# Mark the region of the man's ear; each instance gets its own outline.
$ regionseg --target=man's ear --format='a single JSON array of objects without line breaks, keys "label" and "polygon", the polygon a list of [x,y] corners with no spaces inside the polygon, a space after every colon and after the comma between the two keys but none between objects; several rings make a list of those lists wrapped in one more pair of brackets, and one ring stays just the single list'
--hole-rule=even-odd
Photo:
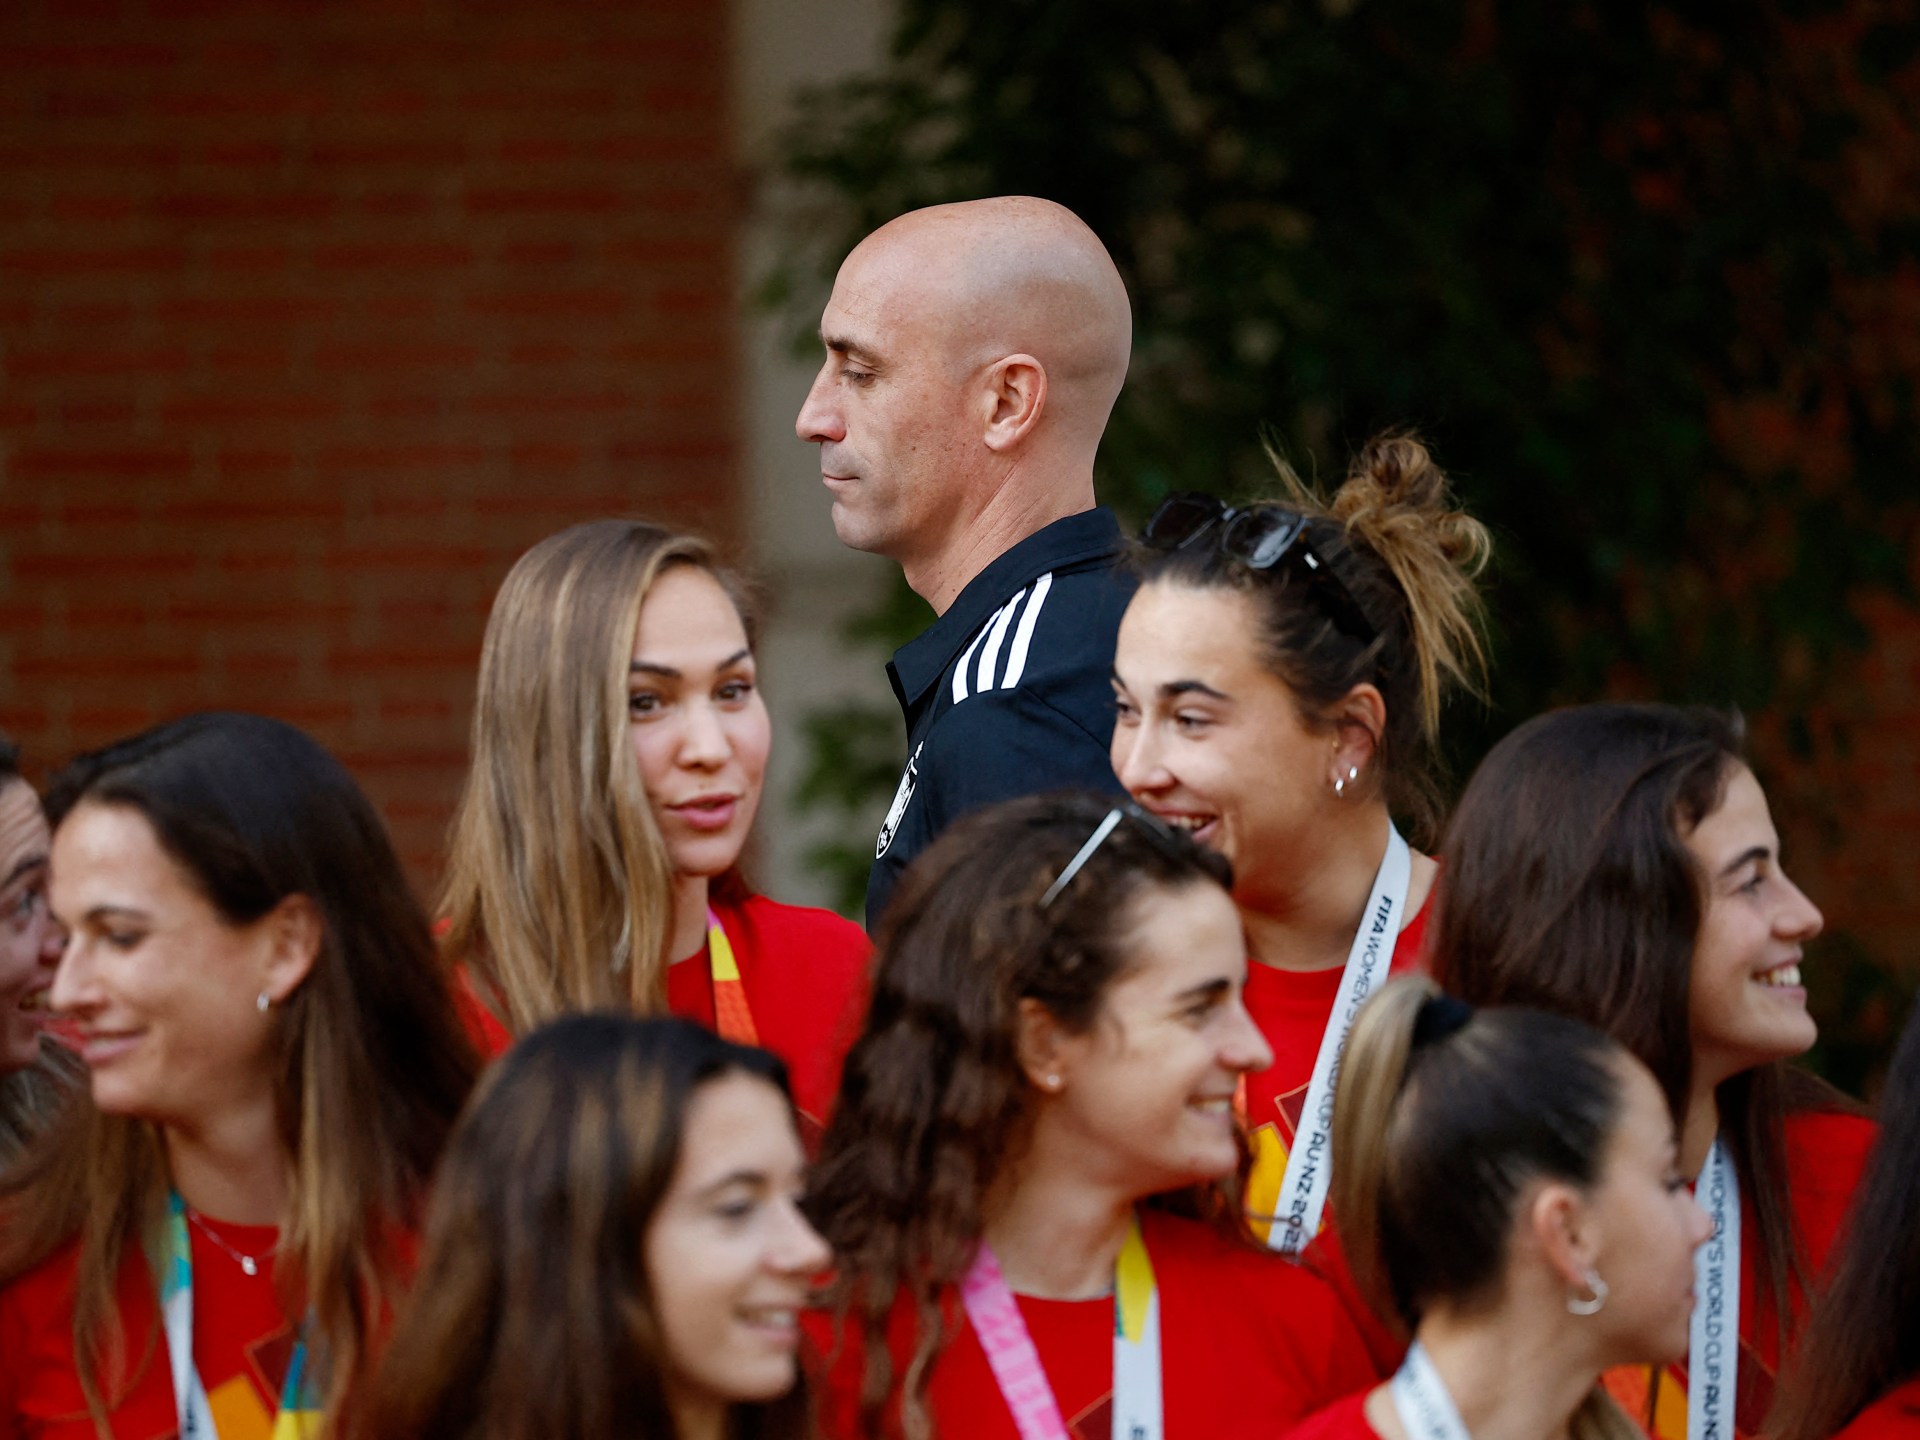
[{"label": "man's ear", "polygon": [[273,1004],[283,1004],[305,980],[317,960],[325,938],[325,921],[318,906],[305,894],[286,896],[260,923],[266,928],[267,954],[261,989]]},{"label": "man's ear", "polygon": [[1058,1093],[1069,1081],[1073,1057],[1078,1048],[1075,1037],[1065,1030],[1043,1003],[1030,997],[1019,1000],[1016,1027],[1016,1054],[1021,1068],[1031,1084],[1047,1093]]},{"label": "man's ear", "polygon": [[1047,399],[1048,383],[1044,366],[1033,356],[1022,353],[1004,357],[988,367],[984,378],[985,442],[989,450],[1003,452],[1013,449],[1023,442],[1037,424]]}]

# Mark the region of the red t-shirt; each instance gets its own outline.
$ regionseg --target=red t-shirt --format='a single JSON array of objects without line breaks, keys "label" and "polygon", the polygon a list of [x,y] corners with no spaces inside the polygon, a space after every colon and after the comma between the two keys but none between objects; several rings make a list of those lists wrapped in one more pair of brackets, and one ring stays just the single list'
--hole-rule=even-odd
[{"label": "red t-shirt", "polygon": [[1920,1376],[1916,1376],[1894,1387],[1868,1406],[1835,1436],[1833,1440],[1916,1440],[1920,1435]]},{"label": "red t-shirt", "polygon": [[[189,1227],[194,1273],[194,1357],[221,1440],[268,1440],[296,1338],[295,1322],[281,1307],[273,1281],[274,1228],[205,1220],[234,1250],[257,1259],[258,1273],[251,1277],[196,1224]],[[0,1435],[30,1440],[95,1440],[74,1358],[72,1322],[79,1247],[77,1240],[0,1292]],[[178,1416],[154,1276],[137,1243],[124,1256],[116,1286],[117,1309],[125,1327],[127,1364],[134,1369],[130,1386],[106,1384],[111,1431],[116,1440],[161,1440],[178,1435]]]},{"label": "red t-shirt", "polygon": [[[838,1088],[842,1061],[856,1036],[864,1009],[870,944],[863,929],[828,910],[780,904],[757,894],[738,902],[715,901],[714,908],[732,947],[760,1044],[780,1057],[788,1067],[796,1106],[816,1126],[825,1124]],[[713,1027],[715,1017],[713,986],[705,942],[694,954],[672,964],[666,973],[669,1012]],[[503,1052],[514,1038],[477,994],[464,968],[454,989],[470,1036],[489,1058]]]},{"label": "red t-shirt", "polygon": [[[1143,1210],[1141,1227],[1155,1271],[1161,1306],[1162,1390],[1167,1440],[1209,1440],[1276,1435],[1293,1421],[1374,1380],[1371,1366],[1336,1297],[1312,1275],[1280,1257],[1228,1241],[1201,1224]],[[1110,1433],[1114,1318],[1112,1298],[1064,1301],[1017,1296],[1017,1302],[1069,1430],[1076,1440],[1106,1440]],[[1015,1423],[957,1294],[944,1301],[953,1337],[933,1363],[926,1396],[937,1434],[945,1440],[1018,1440]],[[828,1440],[867,1440],[857,1423],[863,1357],[857,1342],[834,1354],[832,1318],[816,1312],[807,1316],[808,1335],[833,1362],[821,1387],[821,1431]],[[894,1313],[889,1335],[896,1385],[915,1348],[913,1307],[904,1298]]]},{"label": "red t-shirt", "polygon": [[1285,1433],[1284,1440],[1380,1440],[1380,1436],[1366,1416],[1365,1407],[1371,1388],[1347,1397],[1324,1409]]},{"label": "red t-shirt", "polygon": [[[1785,1128],[1788,1200],[1796,1232],[1813,1278],[1822,1277],[1878,1129],[1871,1121],[1856,1115],[1827,1111],[1806,1111],[1788,1117]],[[1781,1362],[1774,1306],[1760,1293],[1758,1233],[1750,1224],[1742,1227],[1741,1293],[1735,1429],[1740,1437],[1758,1437],[1773,1401],[1775,1381]],[[1657,1378],[1649,1367],[1623,1367],[1607,1372],[1604,1383],[1628,1414],[1659,1440],[1686,1440],[1687,1368],[1684,1360],[1666,1368]],[[1795,1302],[1788,1329],[1793,1335],[1805,1317],[1803,1306]]]},{"label": "red t-shirt", "polygon": [[[1247,1208],[1256,1236],[1264,1240],[1270,1227],[1257,1217],[1273,1213],[1321,1043],[1332,1014],[1344,967],[1294,973],[1253,961],[1245,992],[1246,1008],[1275,1053],[1271,1068],[1246,1078],[1247,1123],[1255,1160],[1247,1189]],[[1406,1346],[1370,1308],[1359,1293],[1327,1214],[1323,1228],[1305,1255],[1308,1265],[1332,1286],[1364,1340],[1378,1379],[1393,1372]],[[1389,975],[1400,975],[1421,967],[1431,903],[1424,903],[1398,935],[1389,965]]]},{"label": "red t-shirt", "polygon": [[[1287,971],[1255,961],[1250,963],[1245,993],[1245,1007],[1274,1052],[1274,1064],[1246,1080],[1246,1121],[1256,1157],[1247,1195],[1250,1216],[1272,1214],[1319,1050],[1331,1016],[1344,966],[1306,972]],[[1431,906],[1424,904],[1397,936],[1388,972],[1397,976],[1419,966]],[[1256,1220],[1254,1232],[1264,1240],[1268,1227]]]}]

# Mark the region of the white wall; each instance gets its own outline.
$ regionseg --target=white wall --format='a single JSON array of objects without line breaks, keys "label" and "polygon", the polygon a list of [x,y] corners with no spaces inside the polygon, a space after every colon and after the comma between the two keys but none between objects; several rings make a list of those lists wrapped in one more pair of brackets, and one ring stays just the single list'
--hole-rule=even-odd
[{"label": "white wall", "polygon": [[[734,124],[737,162],[750,188],[751,212],[739,244],[739,311],[746,494],[753,511],[748,529],[755,568],[768,593],[770,612],[759,652],[763,685],[775,722],[774,751],[753,871],[757,885],[778,900],[826,904],[824,887],[802,867],[805,850],[824,833],[821,819],[803,825],[795,815],[790,796],[804,763],[799,718],[819,704],[864,697],[898,715],[882,668],[885,656],[870,648],[852,652],[839,637],[842,621],[866,607],[890,575],[887,562],[845,550],[834,537],[815,447],[797,440],[792,426],[818,360],[794,358],[781,320],[753,310],[749,298],[792,225],[801,224],[772,164],[773,140],[789,119],[796,88],[871,68],[880,60],[893,19],[890,0],[732,0]],[[889,797],[881,795],[874,814],[857,823],[853,840],[871,840]]]}]

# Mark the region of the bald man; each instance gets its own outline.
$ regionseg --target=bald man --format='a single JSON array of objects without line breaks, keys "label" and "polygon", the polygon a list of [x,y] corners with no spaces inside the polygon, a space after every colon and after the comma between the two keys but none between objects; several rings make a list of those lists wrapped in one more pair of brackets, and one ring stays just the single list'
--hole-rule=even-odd
[{"label": "bald man", "polygon": [[869,928],[877,922],[901,870],[944,826],[971,809],[1008,797],[1071,786],[1119,791],[1108,757],[1114,710],[1110,678],[1117,629],[1133,585],[1116,567],[1123,540],[1114,516],[1094,504],[1093,459],[1129,365],[1132,315],[1124,285],[1099,238],[1065,207],[1032,197],[1003,197],[912,211],[869,235],[845,260],[821,320],[825,358],[795,425],[801,439],[817,443],[836,533],[845,544],[892,558],[939,618],[893,657],[887,669],[909,733],[906,768],[877,840],[866,905]]}]

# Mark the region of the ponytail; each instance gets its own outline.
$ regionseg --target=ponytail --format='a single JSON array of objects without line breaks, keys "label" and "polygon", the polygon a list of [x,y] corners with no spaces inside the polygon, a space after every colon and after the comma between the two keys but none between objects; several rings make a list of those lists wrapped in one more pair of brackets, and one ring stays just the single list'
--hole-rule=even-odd
[{"label": "ponytail", "polygon": [[1330,498],[1321,495],[1270,449],[1282,494],[1277,504],[1307,516],[1311,546],[1333,571],[1368,621],[1371,637],[1335,622],[1288,566],[1256,571],[1234,561],[1210,544],[1143,553],[1135,561],[1143,582],[1163,579],[1198,588],[1232,588],[1250,597],[1257,617],[1262,663],[1286,684],[1309,720],[1328,714],[1357,684],[1373,684],[1385,701],[1386,723],[1365,783],[1381,789],[1389,806],[1410,821],[1417,844],[1431,840],[1439,819],[1438,738],[1443,707],[1453,689],[1481,694],[1485,679],[1484,606],[1474,583],[1492,552],[1487,528],[1455,507],[1446,476],[1420,441],[1409,434],[1387,433],[1372,440],[1356,455],[1345,481]]},{"label": "ponytail", "polygon": [[1586,1189],[1596,1184],[1623,1106],[1620,1072],[1626,1053],[1596,1029],[1557,1015],[1520,1009],[1474,1010],[1440,993],[1425,976],[1392,980],[1364,1007],[1349,1038],[1336,1098],[1333,1138],[1333,1208],[1354,1277],[1380,1316],[1412,1332],[1426,1307],[1436,1300],[1468,1305],[1491,1291],[1504,1271],[1515,1208],[1527,1184],[1540,1176]]}]

